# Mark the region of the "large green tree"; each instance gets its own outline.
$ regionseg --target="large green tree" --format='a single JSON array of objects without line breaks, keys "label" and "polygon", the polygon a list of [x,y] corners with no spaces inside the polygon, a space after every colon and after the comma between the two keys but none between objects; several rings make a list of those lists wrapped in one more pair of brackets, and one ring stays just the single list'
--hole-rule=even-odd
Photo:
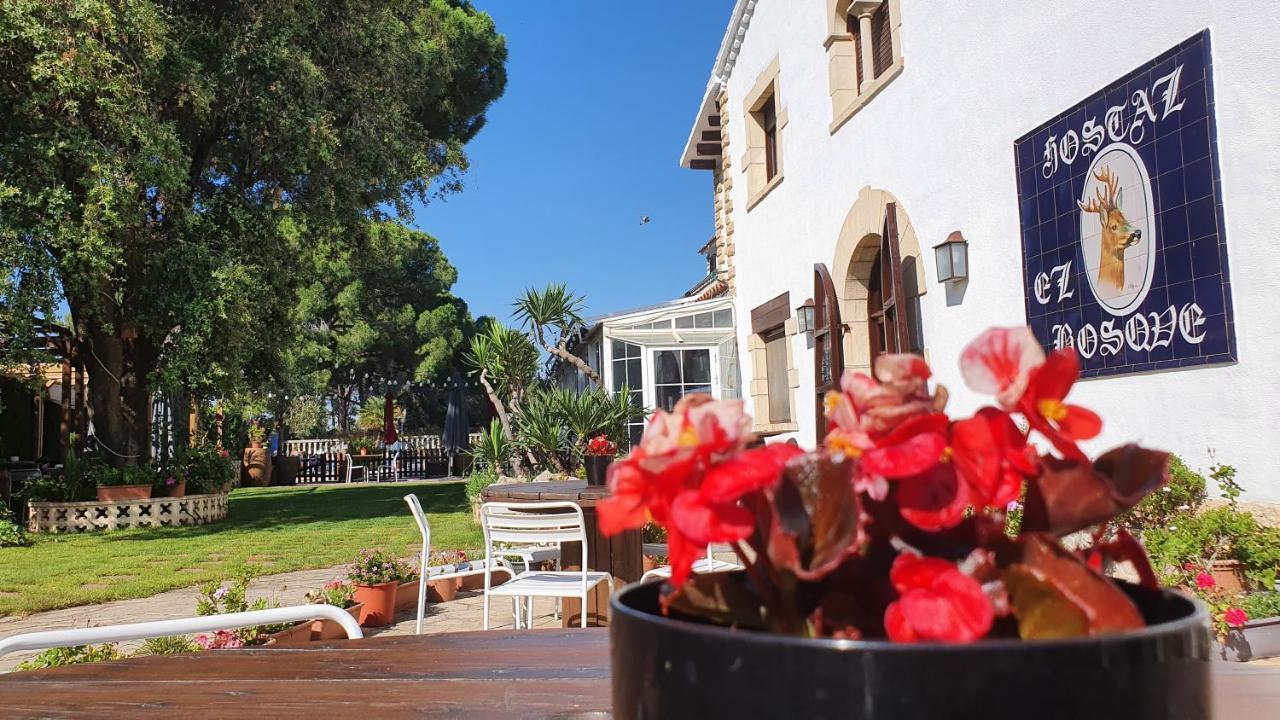
[{"label": "large green tree", "polygon": [[381,383],[390,378],[400,379],[404,388],[410,380],[421,383],[446,378],[474,324],[464,302],[449,293],[458,274],[430,235],[390,221],[367,221],[354,228],[328,234],[310,246],[300,259],[311,279],[300,291],[297,324],[304,329],[294,357],[295,375],[314,378],[332,400],[341,430],[346,431],[354,405],[375,396],[380,399],[385,388]]},{"label": "large green tree", "polygon": [[[91,405],[98,438],[119,464],[148,454],[148,399],[157,382],[173,382],[199,394],[279,369],[285,343],[292,340],[299,258],[315,239],[314,229],[350,228],[386,213],[405,215],[413,201],[456,188],[467,161],[462,146],[482,127],[485,110],[504,89],[506,47],[489,17],[462,0],[8,0],[0,8],[0,243],[23,250],[0,254],[0,275],[29,277],[33,291],[52,277],[69,307],[90,377]],[[8,292],[33,307],[51,307],[48,299]]]}]

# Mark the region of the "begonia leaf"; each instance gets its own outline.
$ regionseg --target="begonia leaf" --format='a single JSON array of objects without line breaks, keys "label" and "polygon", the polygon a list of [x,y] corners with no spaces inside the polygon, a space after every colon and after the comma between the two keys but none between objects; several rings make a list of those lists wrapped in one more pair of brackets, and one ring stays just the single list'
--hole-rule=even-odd
[{"label": "begonia leaf", "polygon": [[1091,466],[1084,462],[1047,457],[1042,459],[1042,473],[1029,481],[1022,527],[1026,532],[1044,532],[1061,536],[1107,521],[1133,506],[1149,493],[1168,481],[1168,454],[1130,444],[1112,450],[1103,455]]},{"label": "begonia leaf", "polygon": [[1004,579],[1014,614],[1018,620],[1020,636],[1025,639],[1044,639],[1101,635],[1142,628],[1145,624],[1133,601],[1108,578],[1090,567],[1078,557],[1062,548],[1050,537],[1040,534],[1031,534],[1024,537],[1021,562],[1014,564],[1005,572]]},{"label": "begonia leaf", "polygon": [[834,457],[824,453],[812,453],[795,459],[788,463],[773,497],[776,513],[769,539],[769,555],[775,565],[805,579],[819,579],[836,566],[850,553],[856,551],[862,514],[852,483],[852,473],[855,461],[842,456]]},{"label": "begonia leaf", "polygon": [[742,571],[692,574],[678,591],[672,593],[668,584],[664,588],[663,604],[668,614],[684,615],[722,625],[762,630],[765,626],[762,610],[762,602]]}]

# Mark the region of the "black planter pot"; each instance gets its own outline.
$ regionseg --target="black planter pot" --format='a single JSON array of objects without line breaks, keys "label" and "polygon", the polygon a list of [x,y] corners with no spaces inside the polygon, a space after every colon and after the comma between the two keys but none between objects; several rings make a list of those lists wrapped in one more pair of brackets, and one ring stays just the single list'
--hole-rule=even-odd
[{"label": "black planter pot", "polygon": [[607,470],[609,466],[614,460],[614,456],[585,455],[584,458],[584,464],[586,472],[586,478],[588,485],[592,485],[601,486],[606,484]]},{"label": "black planter pot", "polygon": [[1209,674],[1212,642],[1206,610],[1179,594],[1126,587],[1151,626],[1138,632],[1103,638],[1028,642],[998,639],[969,645],[909,644],[806,639],[730,629],[661,617],[656,604],[661,581],[631,585],[611,598],[611,664],[613,713],[618,720],[673,718],[747,718],[907,720],[939,718],[1020,719],[1049,720],[1054,718],[1197,719],[1210,717]]}]

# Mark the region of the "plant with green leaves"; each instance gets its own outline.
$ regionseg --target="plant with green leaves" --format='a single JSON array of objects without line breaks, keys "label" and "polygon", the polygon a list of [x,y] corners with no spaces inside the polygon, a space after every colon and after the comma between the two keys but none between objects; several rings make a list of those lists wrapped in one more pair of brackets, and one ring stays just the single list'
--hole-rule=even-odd
[{"label": "plant with green leaves", "polygon": [[1143,533],[1151,528],[1167,527],[1175,523],[1173,519],[1187,513],[1199,512],[1207,497],[1207,483],[1205,477],[1186,465],[1177,455],[1170,457],[1169,482],[1157,491],[1151,493],[1117,521],[1135,534]]},{"label": "plant with green leaves", "polygon": [[29,545],[30,541],[23,528],[14,521],[13,515],[7,503],[0,502],[0,547],[21,547]]},{"label": "plant with green leaves", "polygon": [[[300,292],[313,280],[315,265],[297,261],[319,242],[346,245],[388,213],[411,220],[413,205],[458,189],[468,161],[462,147],[484,126],[486,108],[505,90],[506,47],[491,18],[464,0],[369,0],[365,2],[262,0],[251,3],[69,0],[0,3],[0,158],[0,323],[4,324],[2,351],[36,346],[31,316],[50,318],[61,299],[70,307],[72,335],[86,363],[96,437],[114,466],[144,462],[150,453],[150,402],[158,387],[206,398],[280,374],[307,314],[295,312]],[[415,328],[432,325],[438,306],[412,319]]]},{"label": "plant with green leaves", "polygon": [[[229,583],[221,582],[211,582],[201,586],[196,608],[197,616],[203,616],[235,613],[279,607],[279,603],[265,598],[259,598],[251,602],[247,599],[248,587],[257,571],[245,570]],[[269,635],[287,628],[289,624],[275,624],[236,629],[230,633],[245,645],[256,645],[265,642]]]},{"label": "plant with green leaves", "polygon": [[358,455],[371,452],[376,448],[375,442],[370,438],[366,436],[354,436],[348,440],[347,447],[347,452],[351,455]]},{"label": "plant with green leaves", "polygon": [[1280,616],[1280,592],[1271,591],[1251,593],[1243,598],[1240,603],[1241,608],[1246,612],[1249,618],[1254,619],[1274,618]]},{"label": "plant with green leaves", "polygon": [[468,453],[474,464],[479,467],[485,472],[495,476],[502,473],[507,462],[513,457],[514,451],[513,445],[507,438],[498,419],[493,417],[488,428],[482,428],[479,441],[471,447]]},{"label": "plant with green leaves", "polygon": [[15,668],[20,671],[41,669],[119,659],[124,657],[119,651],[115,644],[104,644],[99,646],[85,645],[46,649],[35,658],[21,663]]},{"label": "plant with green leaves", "polygon": [[586,299],[571,292],[565,283],[552,283],[542,290],[528,288],[514,303],[515,310],[513,314],[527,328],[532,331],[539,345],[549,354],[573,366],[587,377],[596,388],[604,387],[602,378],[586,361],[569,351],[567,345],[573,334],[583,324],[580,314]]},{"label": "plant with green leaves", "polygon": [[540,388],[531,391],[524,397],[523,402],[515,414],[513,422],[517,446],[531,454],[538,465],[560,473],[569,473],[573,453],[573,438],[566,426],[557,390]]},{"label": "plant with green leaves", "polygon": [[643,419],[647,416],[645,408],[632,402],[629,388],[624,384],[620,390],[612,392],[599,388],[577,391],[566,388],[558,388],[553,391],[563,422],[572,435],[572,444],[575,462],[580,462],[590,439],[602,433],[617,446],[626,446],[628,424]]},{"label": "plant with green leaves", "polygon": [[487,470],[483,471],[472,472],[468,478],[466,486],[466,493],[468,500],[474,503],[480,501],[484,490],[489,486],[497,481],[498,476]]},{"label": "plant with green leaves", "polygon": [[[539,357],[537,348],[526,334],[491,320],[471,339],[469,348],[462,361],[478,378],[496,414],[507,443],[514,446],[516,438],[511,414],[521,407],[524,396],[535,383],[539,368]],[[521,474],[522,464],[518,453],[512,452],[509,456],[515,474]]]},{"label": "plant with green leaves", "polygon": [[186,636],[165,636],[146,639],[140,649],[134,653],[134,656],[157,656],[196,653],[202,649],[194,640]]}]

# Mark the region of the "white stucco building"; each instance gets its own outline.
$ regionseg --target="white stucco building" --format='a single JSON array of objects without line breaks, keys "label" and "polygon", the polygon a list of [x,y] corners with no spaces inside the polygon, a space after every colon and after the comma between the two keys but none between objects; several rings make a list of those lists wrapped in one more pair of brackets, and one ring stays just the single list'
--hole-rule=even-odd
[{"label": "white stucco building", "polygon": [[[843,368],[867,369],[875,353],[896,348],[924,353],[951,394],[951,412],[968,413],[984,401],[963,387],[956,362],[962,345],[987,326],[1030,324],[1046,346],[1071,343],[1085,356],[1086,375],[1071,397],[1103,415],[1107,428],[1087,449],[1096,451],[1130,440],[1171,450],[1202,470],[1216,459],[1235,466],[1250,498],[1280,500],[1280,246],[1274,235],[1280,187],[1280,46],[1272,3],[1127,0],[960,3],[899,0],[738,0],[680,161],[714,176],[715,266],[735,308],[742,392],[761,432],[811,445],[818,434],[819,396]],[[934,248],[948,238],[966,243],[967,279],[941,283]],[[806,300],[816,305],[815,331],[806,332],[801,321]]]}]

